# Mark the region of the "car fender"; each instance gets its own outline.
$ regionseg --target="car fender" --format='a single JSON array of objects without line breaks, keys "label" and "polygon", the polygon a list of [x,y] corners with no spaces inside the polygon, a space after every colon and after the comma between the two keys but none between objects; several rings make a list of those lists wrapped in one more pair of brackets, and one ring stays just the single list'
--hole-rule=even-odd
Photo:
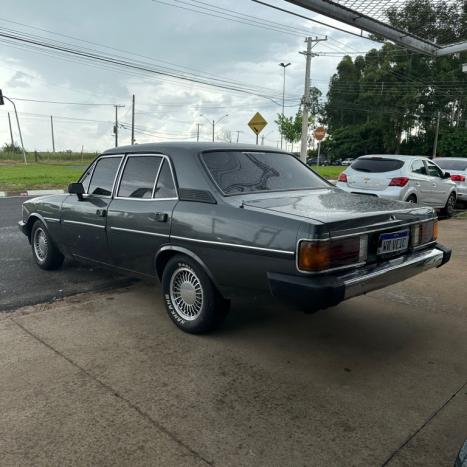
[{"label": "car fender", "polygon": [[417,197],[417,201],[420,202],[421,198],[421,197],[416,187],[409,187],[406,192],[404,197],[403,201],[406,201],[407,200],[409,196],[414,195]]},{"label": "car fender", "polygon": [[218,290],[220,290],[218,284],[213,275],[207,266],[201,258],[190,250],[184,247],[179,246],[170,244],[168,244],[161,247],[156,254],[154,263],[156,275],[160,281],[162,277],[163,267],[170,258],[172,256],[178,253],[184,254],[190,257],[194,260],[201,266]]},{"label": "car fender", "polygon": [[29,212],[27,219],[25,220],[25,224],[28,234],[28,238],[30,239],[31,230],[33,225],[36,220],[40,220],[48,229],[48,224],[45,218],[40,214],[36,212],[31,212],[30,214]]}]

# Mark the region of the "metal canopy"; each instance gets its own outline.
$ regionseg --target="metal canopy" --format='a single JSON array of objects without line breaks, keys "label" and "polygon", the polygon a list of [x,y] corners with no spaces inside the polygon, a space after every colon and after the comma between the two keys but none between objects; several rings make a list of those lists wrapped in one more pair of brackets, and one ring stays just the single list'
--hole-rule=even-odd
[{"label": "metal canopy", "polygon": [[[467,51],[467,39],[460,42],[452,43],[453,32],[452,25],[446,25],[446,32],[445,37],[438,37],[436,44],[429,36],[431,31],[421,30],[404,30],[391,26],[387,11],[395,12],[406,4],[408,0],[284,0],[311,11],[315,12],[370,33],[379,35],[404,47],[417,52],[433,56],[440,56]],[[436,6],[447,3],[450,8],[462,8],[461,2],[454,0],[449,0],[442,2],[434,0],[432,3]]]}]

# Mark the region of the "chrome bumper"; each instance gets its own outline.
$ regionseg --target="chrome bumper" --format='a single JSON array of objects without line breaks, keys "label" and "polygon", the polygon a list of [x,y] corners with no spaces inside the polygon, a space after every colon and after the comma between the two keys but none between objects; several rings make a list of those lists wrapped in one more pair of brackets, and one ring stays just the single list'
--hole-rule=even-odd
[{"label": "chrome bumper", "polygon": [[338,278],[343,281],[345,288],[345,299],[351,298],[375,290],[382,288],[409,278],[429,269],[440,266],[449,260],[450,250],[444,251],[437,247],[431,249],[418,252],[391,260],[372,268],[361,268]]}]

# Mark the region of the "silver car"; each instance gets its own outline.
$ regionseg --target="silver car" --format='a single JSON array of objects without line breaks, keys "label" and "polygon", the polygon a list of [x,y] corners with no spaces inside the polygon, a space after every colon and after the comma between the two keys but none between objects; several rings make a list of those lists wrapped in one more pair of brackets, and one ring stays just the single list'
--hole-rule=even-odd
[{"label": "silver car", "polygon": [[438,158],[433,160],[441,169],[449,172],[451,176],[451,180],[455,182],[457,186],[456,190],[457,194],[458,201],[462,203],[465,206],[467,206],[467,158],[459,158],[452,157],[448,158]]},{"label": "silver car", "polygon": [[455,182],[450,179],[451,174],[445,172],[432,161],[425,156],[377,155],[368,155],[357,158],[339,177],[337,187],[349,193],[362,194],[394,200],[406,201],[428,206],[438,209],[443,209],[445,216],[452,217],[457,198],[457,187]]}]

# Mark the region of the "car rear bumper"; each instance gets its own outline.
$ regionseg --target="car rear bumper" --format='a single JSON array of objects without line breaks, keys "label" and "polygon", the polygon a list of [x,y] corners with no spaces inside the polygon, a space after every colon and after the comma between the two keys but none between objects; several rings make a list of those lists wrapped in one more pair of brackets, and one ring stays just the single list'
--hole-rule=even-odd
[{"label": "car rear bumper", "polygon": [[321,277],[311,276],[297,276],[275,273],[268,273],[268,277],[271,293],[275,297],[296,305],[308,312],[312,312],[333,306],[347,299],[373,291],[407,279],[429,269],[442,266],[450,260],[451,250],[439,244],[429,248],[415,252],[377,264],[356,269],[349,272]]}]

